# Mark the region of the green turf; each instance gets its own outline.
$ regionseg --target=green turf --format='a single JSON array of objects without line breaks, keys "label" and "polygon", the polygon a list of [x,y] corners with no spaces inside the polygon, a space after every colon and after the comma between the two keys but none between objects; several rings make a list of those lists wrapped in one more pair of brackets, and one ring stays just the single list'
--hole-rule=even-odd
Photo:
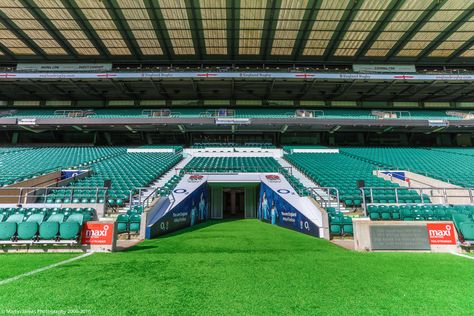
[{"label": "green turf", "polygon": [[[358,253],[347,251],[322,240],[253,220],[213,222],[158,239],[146,241],[126,252],[110,254],[98,254],[4,285],[0,287],[0,312],[10,309],[75,310],[96,315],[221,315],[225,314],[270,315],[305,314],[310,315],[422,314],[429,315],[473,314],[474,304],[470,294],[474,292],[474,261],[448,254],[404,253]],[[9,257],[8,265],[2,264],[4,270],[25,260],[35,261],[29,256],[15,255],[15,262]],[[1,263],[8,257],[0,256]],[[42,254],[37,260],[44,260]]]}]

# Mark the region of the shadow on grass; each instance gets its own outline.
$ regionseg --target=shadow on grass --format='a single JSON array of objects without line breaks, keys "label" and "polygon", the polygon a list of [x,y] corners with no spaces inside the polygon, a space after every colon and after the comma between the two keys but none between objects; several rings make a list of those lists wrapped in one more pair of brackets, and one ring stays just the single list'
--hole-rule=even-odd
[{"label": "shadow on grass", "polygon": [[[157,237],[149,240],[158,239],[165,239],[175,237],[187,233],[200,230],[208,227],[228,222],[237,221],[243,219],[225,219],[221,220],[209,220],[205,222],[192,226],[193,227],[188,227],[163,235]],[[157,248],[157,245],[151,246],[153,245],[143,245],[143,242],[123,251],[124,252],[131,252]]]}]

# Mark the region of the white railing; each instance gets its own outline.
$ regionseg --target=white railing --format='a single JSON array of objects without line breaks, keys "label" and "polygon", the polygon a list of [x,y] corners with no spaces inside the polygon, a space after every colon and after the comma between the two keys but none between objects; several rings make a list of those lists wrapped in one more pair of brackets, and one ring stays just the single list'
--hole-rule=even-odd
[{"label": "white railing", "polygon": [[[340,199],[339,190],[335,187],[312,187],[314,188],[309,188],[310,196],[324,208],[326,209],[329,207],[335,207],[332,205],[336,204],[335,208],[339,211],[340,211]],[[323,194],[319,193],[322,191]]]},{"label": "white railing", "polygon": [[[380,203],[381,198],[376,198],[376,196],[385,196],[388,194],[382,193],[377,194],[377,192],[384,191],[391,191],[389,195],[393,197],[395,204],[422,204],[431,203],[435,200],[437,200],[436,204],[448,204],[452,203],[457,204],[474,204],[474,188],[430,187],[419,187],[415,188],[401,187],[362,187],[360,189],[362,197],[362,201],[364,212],[367,216],[367,204],[393,204],[388,201],[385,203]],[[418,193],[419,198],[418,202],[406,203],[405,201],[411,199],[401,199],[402,193],[404,191],[409,191]]]}]

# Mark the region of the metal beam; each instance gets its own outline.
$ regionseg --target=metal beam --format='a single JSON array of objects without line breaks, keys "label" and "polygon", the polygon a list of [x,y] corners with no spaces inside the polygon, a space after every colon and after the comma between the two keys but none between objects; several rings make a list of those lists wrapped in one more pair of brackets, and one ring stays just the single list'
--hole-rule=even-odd
[{"label": "metal beam", "polygon": [[0,20],[4,26],[24,43],[36,54],[42,57],[47,60],[49,60],[49,58],[37,44],[33,41],[14,23],[0,10]]},{"label": "metal beam", "polygon": [[377,22],[367,38],[363,44],[359,49],[355,57],[356,60],[365,55],[370,48],[384,30],[386,26],[392,19],[398,11],[398,10],[404,2],[404,0],[393,0],[389,6],[387,11],[383,13],[379,20]]},{"label": "metal beam", "polygon": [[186,9],[188,17],[190,23],[190,27],[196,54],[201,61],[203,60],[203,56],[205,53],[205,49],[204,36],[202,31],[202,25],[200,12],[199,7],[199,2],[192,0],[184,0],[186,5]]},{"label": "metal beam", "polygon": [[124,24],[125,19],[121,10],[120,10],[116,0],[103,0],[110,15],[112,20],[116,21],[116,26],[122,37],[124,41],[134,57],[141,61],[142,55],[137,42],[133,36],[127,29]]},{"label": "metal beam", "polygon": [[450,58],[446,61],[448,62],[452,62],[451,61],[457,58],[461,58],[460,54],[461,55],[466,51],[472,47],[474,46],[474,34],[473,36],[471,39],[471,40],[465,42],[462,46],[457,49],[452,53]]},{"label": "metal beam", "polygon": [[297,61],[297,59],[302,53],[307,42],[309,35],[316,20],[317,13],[322,2],[323,1],[311,0],[309,7],[303,18],[303,21],[295,41],[295,45],[292,54],[295,61]]},{"label": "metal beam", "polygon": [[88,38],[100,54],[101,58],[110,58],[110,55],[107,49],[99,38],[97,34],[92,26],[85,17],[82,12],[74,1],[61,0],[63,5],[79,26],[84,33]]},{"label": "metal beam", "polygon": [[474,13],[474,2],[467,11],[465,11],[440,34],[425,48],[423,50],[420,54],[417,59],[417,62],[424,58],[436,48],[439,44],[444,42],[448,37],[452,35],[455,31],[472,17]]},{"label": "metal beam", "polygon": [[32,0],[20,0],[20,2],[30,13],[34,17],[38,23],[40,23],[47,32],[51,35],[54,40],[60,44],[62,48],[66,51],[68,55],[72,56],[77,59],[78,57],[76,51],[68,42],[64,40],[64,38],[59,31],[53,24],[43,13],[38,7]]},{"label": "metal beam", "polygon": [[172,44],[170,38],[163,21],[164,20],[160,9],[159,11],[159,6],[156,0],[144,0],[147,11],[150,17],[151,22],[153,25],[156,34],[161,46],[163,52],[167,59],[171,60],[172,52]]},{"label": "metal beam", "polygon": [[395,46],[387,53],[385,61],[387,61],[397,54],[409,41],[428,21],[438,10],[440,8],[445,4],[447,0],[440,0],[438,1],[434,1],[428,8],[425,12],[421,14],[417,21],[410,28],[405,34],[405,35],[401,37]]},{"label": "metal beam", "polygon": [[238,55],[237,49],[238,49],[239,32],[240,26],[240,0],[226,0],[226,4],[227,8],[226,10],[227,20],[227,39],[228,55],[230,56],[230,60],[234,61],[236,55]]},{"label": "metal beam", "polygon": [[261,52],[262,60],[266,61],[271,52],[275,31],[277,23],[277,19],[279,12],[281,4],[281,0],[270,0],[268,2],[265,17],[265,21],[263,26]]},{"label": "metal beam", "polygon": [[358,10],[362,4],[362,1],[358,1],[352,0],[350,7],[343,15],[340,22],[339,22],[337,27],[333,34],[328,46],[325,51],[323,58],[326,61],[329,57],[333,56],[337,48],[339,43],[345,35],[346,31],[356,14]]}]

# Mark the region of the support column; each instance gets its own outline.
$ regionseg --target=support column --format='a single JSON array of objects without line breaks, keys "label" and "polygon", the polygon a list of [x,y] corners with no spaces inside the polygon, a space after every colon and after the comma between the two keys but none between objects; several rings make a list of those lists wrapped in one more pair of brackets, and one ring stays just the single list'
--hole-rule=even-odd
[{"label": "support column", "polygon": [[231,214],[234,215],[236,214],[236,194],[235,190],[231,190]]}]

